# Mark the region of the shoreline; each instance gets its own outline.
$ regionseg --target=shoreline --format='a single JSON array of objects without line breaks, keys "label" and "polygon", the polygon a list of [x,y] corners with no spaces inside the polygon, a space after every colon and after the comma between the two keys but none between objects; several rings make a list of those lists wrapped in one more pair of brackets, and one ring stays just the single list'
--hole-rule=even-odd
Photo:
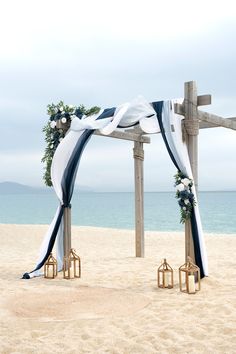
[{"label": "shoreline", "polygon": [[[120,228],[108,227],[98,226],[82,225],[78,225],[74,224],[73,223],[72,228],[79,228],[84,229],[82,228],[94,229],[98,229],[108,231],[114,230],[119,231],[119,230],[124,231],[131,232],[135,232],[135,229]],[[48,228],[50,224],[32,224],[26,223],[22,224],[8,223],[0,223],[0,227],[8,226],[12,226],[17,227],[15,226],[24,227],[39,227]],[[225,233],[219,232],[214,232],[204,231],[203,229],[203,232],[206,237],[209,236],[214,236],[218,237],[222,236],[224,237],[231,236],[236,237],[236,233],[231,233],[223,232]],[[184,234],[184,231],[174,230],[164,230],[166,231],[160,230],[144,230],[145,234],[148,233],[155,233],[159,234],[161,233],[168,234],[172,233],[177,234]]]}]

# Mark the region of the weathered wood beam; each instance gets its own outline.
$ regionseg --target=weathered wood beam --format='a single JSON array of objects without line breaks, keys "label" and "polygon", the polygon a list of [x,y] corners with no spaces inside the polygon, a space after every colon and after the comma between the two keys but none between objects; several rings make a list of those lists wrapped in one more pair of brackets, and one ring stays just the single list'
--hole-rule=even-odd
[{"label": "weathered wood beam", "polygon": [[63,232],[64,236],[63,240],[64,256],[64,257],[68,257],[71,249],[71,208],[67,207],[64,210],[64,228]]},{"label": "weathered wood beam", "polygon": [[223,118],[214,114],[202,111],[198,111],[198,118],[202,121],[212,124],[217,126],[226,128],[234,130],[236,130],[236,122],[235,120]]},{"label": "weathered wood beam", "polygon": [[125,132],[132,133],[140,135],[144,135],[148,134],[144,132],[141,128],[139,124],[133,127],[128,128],[124,130]]},{"label": "weathered wood beam", "polygon": [[125,132],[119,131],[115,131],[108,135],[105,135],[101,134],[97,129],[94,133],[95,135],[107,137],[120,139],[125,140],[134,141],[144,143],[150,143],[150,137],[144,135],[132,133]]},{"label": "weathered wood beam", "polygon": [[[201,129],[217,127],[222,127],[234,130],[236,130],[236,117],[228,118],[224,118],[217,115],[202,111],[198,110],[198,119],[201,120],[199,128]],[[181,104],[176,103],[175,106],[175,113],[182,115],[185,115],[185,110],[183,105]]]},{"label": "weathered wood beam", "polygon": [[[199,126],[199,122],[197,118],[198,113],[197,106],[197,89],[196,82],[191,81],[185,83],[184,88],[185,95],[184,102],[184,106],[185,118],[184,123],[186,131],[186,140],[191,167],[193,175],[194,182],[196,189],[196,193],[198,190],[198,142]],[[189,256],[195,261],[195,256],[193,242],[191,226],[189,218],[185,223],[185,257],[187,262]]]},{"label": "weathered wood beam", "polygon": [[[210,105],[211,103],[211,95],[201,95],[197,96],[197,106]],[[184,101],[183,104],[176,103],[175,106],[175,113],[182,115],[184,115],[184,103],[185,105]]]},{"label": "weathered wood beam", "polygon": [[197,96],[197,106],[199,106],[210,105],[212,102],[211,95],[207,94],[209,95],[201,95]]},{"label": "weathered wood beam", "polygon": [[[200,121],[200,124],[199,122],[200,129],[212,128],[216,128],[221,126],[214,124],[208,122]],[[224,119],[230,120],[236,122],[236,117],[231,117],[233,118],[226,118]]]},{"label": "weathered wood beam", "polygon": [[215,128],[220,127],[214,124],[202,121],[199,121],[199,129]]},{"label": "weathered wood beam", "polygon": [[144,257],[144,203],[143,180],[143,166],[144,156],[143,143],[135,141],[133,150],[135,179],[135,239],[136,257]]}]

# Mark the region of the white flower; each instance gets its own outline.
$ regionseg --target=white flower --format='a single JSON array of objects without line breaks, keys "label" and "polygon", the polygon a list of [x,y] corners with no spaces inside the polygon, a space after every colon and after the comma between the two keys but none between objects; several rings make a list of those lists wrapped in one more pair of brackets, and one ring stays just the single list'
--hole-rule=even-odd
[{"label": "white flower", "polygon": [[176,187],[177,191],[181,192],[181,191],[185,190],[185,185],[182,183],[178,184]]},{"label": "white flower", "polygon": [[51,143],[50,148],[53,149],[54,147],[53,143],[52,145]]},{"label": "white flower", "polygon": [[70,109],[74,109],[75,108],[73,104],[72,106],[70,103],[69,107]]},{"label": "white flower", "polygon": [[183,210],[186,211],[187,210],[186,207],[183,207]]},{"label": "white flower", "polygon": [[61,120],[62,123],[66,123],[67,121],[67,120],[64,116]]},{"label": "white flower", "polygon": [[182,183],[186,186],[190,186],[188,185],[192,182],[187,178],[183,178],[185,179],[182,179]]},{"label": "white flower", "polygon": [[50,124],[50,125],[52,129],[56,127],[56,122],[54,121],[53,120]]},{"label": "white flower", "polygon": [[189,200],[187,199],[184,200],[185,205],[188,205],[189,204]]}]

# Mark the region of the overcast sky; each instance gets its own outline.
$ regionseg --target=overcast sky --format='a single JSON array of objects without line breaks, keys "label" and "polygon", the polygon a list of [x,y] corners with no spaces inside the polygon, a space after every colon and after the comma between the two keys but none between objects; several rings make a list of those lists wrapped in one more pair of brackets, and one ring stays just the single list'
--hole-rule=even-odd
[{"label": "overcast sky", "polygon": [[[0,182],[11,181],[37,186],[42,185],[43,166],[41,160],[45,146],[42,128],[47,121],[46,108],[47,104],[61,100],[69,104],[90,106],[97,105],[104,108],[118,105],[128,101],[141,94],[149,101],[183,97],[184,81],[196,80],[199,94],[212,94],[213,105],[200,108],[226,117],[236,116],[236,13],[234,1],[159,1],[155,0],[137,1],[121,0],[117,1],[27,0],[1,1],[0,42],[0,116],[1,123],[0,156]],[[133,191],[133,172],[132,143],[103,137],[92,137],[82,157],[77,182],[98,191]],[[199,139],[199,185],[201,190],[236,190],[236,132],[220,128],[201,131]],[[145,191],[171,190],[173,183],[173,176],[176,172],[166,152],[161,137],[156,135],[151,137],[152,144],[145,146]]]}]

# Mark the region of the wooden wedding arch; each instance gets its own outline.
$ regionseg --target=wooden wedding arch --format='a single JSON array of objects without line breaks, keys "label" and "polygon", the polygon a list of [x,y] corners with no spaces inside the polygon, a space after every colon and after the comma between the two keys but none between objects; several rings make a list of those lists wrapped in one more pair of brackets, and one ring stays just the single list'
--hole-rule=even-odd
[{"label": "wooden wedding arch", "polygon": [[[211,95],[198,95],[196,81],[192,81],[184,83],[184,99],[182,104],[175,104],[175,112],[183,116],[182,125],[183,138],[186,142],[197,193],[198,189],[198,141],[199,129],[204,129],[208,128],[221,127],[236,130],[236,117],[229,118],[225,118],[199,110],[198,107],[211,104]],[[136,257],[144,257],[144,197],[143,180],[144,144],[150,143],[150,137],[142,131],[138,126],[134,128],[123,131],[116,130],[109,135],[104,135],[97,131],[93,134],[107,137],[133,141],[134,145],[133,151],[134,165],[135,195],[135,253]],[[64,256],[67,256],[71,248],[71,208],[65,208],[64,217]],[[185,224],[185,252],[186,262],[189,255],[194,261],[195,258],[190,221],[188,219]],[[59,119],[57,122],[57,128],[65,128]]]}]

